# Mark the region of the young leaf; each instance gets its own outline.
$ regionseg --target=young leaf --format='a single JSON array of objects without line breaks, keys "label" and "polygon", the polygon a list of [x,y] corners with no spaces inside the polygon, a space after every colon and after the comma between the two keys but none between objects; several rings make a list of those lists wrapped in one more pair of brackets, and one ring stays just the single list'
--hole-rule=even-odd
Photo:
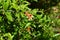
[{"label": "young leaf", "polygon": [[6,3],[4,0],[3,5],[4,10],[7,10],[10,2],[10,0],[6,0],[8,1]]},{"label": "young leaf", "polygon": [[12,12],[5,12],[5,14],[7,18],[9,21],[13,21],[13,19],[11,13]]}]

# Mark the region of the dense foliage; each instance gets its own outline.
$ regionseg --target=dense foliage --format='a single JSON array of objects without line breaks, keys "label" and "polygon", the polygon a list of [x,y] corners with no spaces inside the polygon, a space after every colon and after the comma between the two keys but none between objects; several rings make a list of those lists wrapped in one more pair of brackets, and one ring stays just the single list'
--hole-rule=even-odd
[{"label": "dense foliage", "polygon": [[[35,1],[37,4],[41,2],[38,0],[32,0],[34,1],[31,0],[31,1],[27,0],[0,0],[0,40],[60,40],[58,39],[57,39],[60,34],[56,34],[54,31],[53,26],[57,26],[55,24],[57,23],[58,26],[60,26],[60,19],[58,18],[55,17],[58,15],[54,15],[56,14],[54,12],[50,12],[54,9],[50,9],[52,10],[49,12],[45,12],[45,10],[49,9],[50,5],[48,8],[42,6],[44,5],[45,5],[45,1],[41,0],[42,5],[40,8],[40,6],[38,7],[31,6],[32,1],[34,4]],[[54,16],[56,19],[55,20],[53,20]],[[46,6],[49,6],[47,4],[49,3],[46,3]],[[57,1],[54,3],[58,2],[60,1]],[[54,2],[53,0],[52,2]],[[44,8],[41,8],[42,7]],[[48,14],[49,13],[51,14]]]}]

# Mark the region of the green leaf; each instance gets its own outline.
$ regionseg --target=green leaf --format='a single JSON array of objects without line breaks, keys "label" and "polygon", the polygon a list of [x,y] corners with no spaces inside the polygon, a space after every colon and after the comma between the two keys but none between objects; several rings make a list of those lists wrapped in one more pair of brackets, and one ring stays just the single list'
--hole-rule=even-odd
[{"label": "green leaf", "polygon": [[34,9],[30,12],[34,15],[36,15],[36,14],[38,10],[39,9]]},{"label": "green leaf", "polygon": [[53,35],[53,37],[55,37],[60,36],[60,34],[57,34]]},{"label": "green leaf", "polygon": [[0,15],[0,23],[2,21],[2,17]]},{"label": "green leaf", "polygon": [[8,40],[12,40],[13,36],[9,33],[7,33],[3,35],[8,37]]},{"label": "green leaf", "polygon": [[7,18],[9,21],[13,21],[13,19],[11,13],[12,12],[5,12],[5,14]]},{"label": "green leaf", "polygon": [[13,3],[12,4],[12,8],[16,9],[17,12],[18,10],[19,9],[17,4]]},{"label": "green leaf", "polygon": [[15,16],[18,18],[20,18],[19,12],[18,14],[17,12]]},{"label": "green leaf", "polygon": [[37,2],[39,1],[37,0],[33,0]]},{"label": "green leaf", "polygon": [[60,19],[58,19],[57,24],[60,25]]},{"label": "green leaf", "polygon": [[4,0],[3,5],[4,10],[7,10],[9,6],[10,0],[7,1],[6,3]]},{"label": "green leaf", "polygon": [[25,28],[31,25],[31,23],[27,23],[25,27]]},{"label": "green leaf", "polygon": [[43,15],[41,14],[42,15],[37,15],[37,18],[40,19],[41,19]]}]

